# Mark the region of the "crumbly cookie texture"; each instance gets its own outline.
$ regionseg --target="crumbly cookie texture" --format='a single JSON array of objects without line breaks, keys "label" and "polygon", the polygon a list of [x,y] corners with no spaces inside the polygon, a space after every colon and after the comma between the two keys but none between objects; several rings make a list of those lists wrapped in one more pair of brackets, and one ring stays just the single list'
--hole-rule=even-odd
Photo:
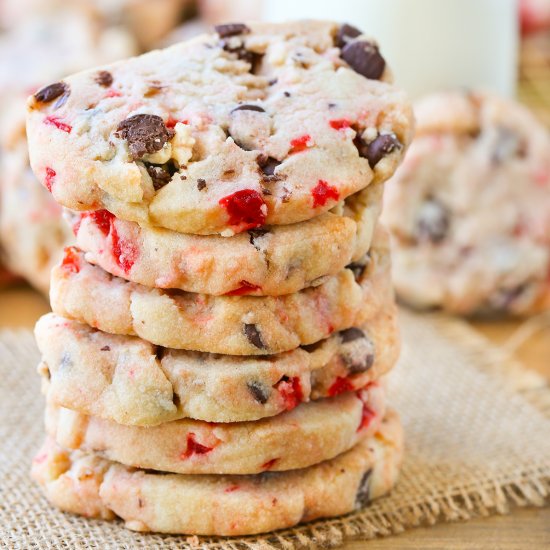
[{"label": "crumbly cookie texture", "polygon": [[373,435],[378,429],[385,413],[385,397],[383,388],[376,382],[364,389],[331,398],[301,404],[292,411],[257,421],[219,424],[189,419],[182,419],[150,427],[126,426],[50,404],[46,412],[46,430],[64,448],[100,452],[104,458],[130,466],[182,474],[254,474],[266,471],[283,471],[307,467],[332,458],[350,449],[362,439]]},{"label": "crumbly cookie texture", "polygon": [[423,308],[438,307],[458,314],[487,313],[522,315],[550,308],[550,138],[547,131],[525,108],[514,102],[478,92],[448,92],[427,97],[416,105],[417,135],[404,163],[387,185],[383,218],[393,237],[393,276],[399,297],[407,303]]},{"label": "crumbly cookie texture", "polygon": [[379,228],[371,249],[361,262],[354,263],[322,284],[293,294],[275,297],[235,296],[210,296],[169,290],[153,289],[114,277],[101,269],[86,262],[83,253],[74,247],[68,247],[61,263],[52,270],[50,298],[53,311],[59,315],[73,319],[112,334],[135,335],[160,346],[179,349],[236,355],[270,355],[294,349],[326,338],[336,331],[362,325],[393,302],[393,292],[390,279],[390,261],[386,234]]},{"label": "crumbly cookie texture", "polygon": [[405,95],[390,84],[390,73],[377,45],[352,27],[328,22],[302,22],[279,24],[239,24],[218,26],[215,33],[126,61],[76,75],[43,88],[29,99],[28,128],[32,165],[36,174],[60,204],[76,210],[107,209],[119,218],[169,228],[183,233],[231,235],[266,225],[281,225],[304,221],[331,209],[341,200],[375,182],[382,182],[392,175],[411,140],[412,114]]},{"label": "crumbly cookie texture", "polygon": [[277,296],[297,292],[309,286],[315,286],[342,270],[346,265],[363,257],[370,247],[376,221],[381,211],[382,184],[375,184],[350,197],[333,212],[296,224],[255,229],[227,238],[215,235],[205,236],[189,235],[151,226],[143,227],[136,223],[117,219],[106,210],[78,213],[65,213],[76,235],[76,243],[85,253],[86,261],[100,266],[109,273],[146,286],[160,288],[175,288],[190,292],[213,295],[266,295]]},{"label": "crumbly cookie texture", "polygon": [[396,482],[403,452],[403,432],[396,414],[390,411],[375,435],[362,441],[351,450],[333,459],[305,469],[283,472],[270,472],[247,476],[166,474],[131,468],[106,460],[95,454],[63,450],[49,438],[34,460],[32,475],[42,486],[48,500],[63,510],[87,516],[112,520],[118,516],[124,520],[127,528],[139,531],[230,536],[261,533],[292,526],[319,518],[337,516],[357,510],[389,491]]},{"label": "crumbly cookie texture", "polygon": [[[212,422],[242,422],[273,416],[292,409],[301,403],[361,389],[389,371],[394,365],[400,352],[395,307],[378,315],[361,328],[354,327],[335,334],[315,345],[268,357],[241,357],[172,350],[158,347],[136,337],[112,335],[92,329],[86,325],[51,314],[42,317],[37,324],[35,334],[43,358],[38,369],[44,380],[43,389],[49,402],[90,415],[127,425],[150,426],[186,417]],[[86,386],[87,392],[79,391]]]}]

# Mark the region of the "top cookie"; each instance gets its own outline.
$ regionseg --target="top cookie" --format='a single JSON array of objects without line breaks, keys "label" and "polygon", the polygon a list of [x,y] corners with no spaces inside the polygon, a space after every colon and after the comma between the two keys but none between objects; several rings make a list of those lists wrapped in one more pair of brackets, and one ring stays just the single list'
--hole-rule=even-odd
[{"label": "top cookie", "polygon": [[169,228],[184,233],[229,235],[261,226],[288,224],[313,218],[374,181],[383,181],[393,174],[411,138],[412,114],[405,95],[390,84],[391,75],[376,45],[352,27],[329,22],[299,22],[283,24],[237,24],[217,26],[215,33],[96,70],[84,72],[43,88],[29,99],[28,132],[33,170],[59,203],[76,210],[104,208],[123,219]]}]

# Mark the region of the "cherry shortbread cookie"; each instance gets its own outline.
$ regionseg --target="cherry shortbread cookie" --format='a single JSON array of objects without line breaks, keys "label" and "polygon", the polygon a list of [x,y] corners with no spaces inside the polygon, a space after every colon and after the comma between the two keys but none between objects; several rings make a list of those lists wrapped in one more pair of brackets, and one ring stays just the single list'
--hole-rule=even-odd
[{"label": "cherry shortbread cookie", "polygon": [[[236,422],[256,420],[291,410],[300,403],[361,389],[389,371],[398,359],[399,347],[395,308],[391,307],[378,315],[362,328],[354,327],[335,334],[319,343],[274,356],[249,358],[165,349],[153,345],[139,338],[106,334],[76,322],[49,313],[38,321],[35,332],[42,359],[39,369],[44,381],[44,390],[49,402],[87,414],[111,420],[121,424],[148,426],[187,417],[213,422]],[[79,391],[86,386],[87,392]]]},{"label": "cherry shortbread cookie", "polygon": [[550,137],[547,130],[522,106],[512,101],[477,92],[448,92],[429,96],[417,104],[418,134],[403,165],[388,184],[383,217],[393,236],[394,280],[398,294],[404,301],[419,307],[438,307],[461,314],[492,313],[527,314],[550,308]]},{"label": "cherry shortbread cookie", "polygon": [[279,24],[237,24],[217,26],[215,33],[126,61],[79,74],[43,88],[29,99],[28,129],[33,171],[61,204],[75,210],[106,209],[119,218],[169,228],[182,233],[229,235],[267,225],[282,225],[308,220],[334,207],[341,200],[375,182],[382,182],[393,174],[411,140],[412,112],[404,94],[392,86],[390,72],[376,44],[352,27],[329,22],[302,22]]},{"label": "cherry shortbread cookie", "polygon": [[320,284],[327,276],[334,275],[350,263],[361,259],[369,249],[375,224],[381,210],[382,184],[376,184],[350,197],[337,209],[337,213],[326,213],[307,221],[286,226],[276,226],[250,230],[228,239],[217,235],[204,236],[190,235],[151,226],[143,227],[136,223],[117,219],[107,210],[78,213],[67,212],[66,216],[74,229],[77,245],[85,252],[87,261],[100,266],[109,273],[146,286],[160,288],[177,288],[185,291],[213,295],[282,295]]},{"label": "cherry shortbread cookie", "polygon": [[231,536],[262,533],[325,517],[332,517],[358,510],[390,490],[397,480],[403,449],[403,431],[397,415],[390,411],[376,434],[366,439],[347,452],[333,459],[305,469],[283,472],[268,472],[247,476],[171,474],[127,467],[105,459],[96,454],[64,450],[48,438],[33,462],[32,475],[42,486],[47,498],[60,509],[73,513],[110,520],[121,517],[128,528],[136,531]]},{"label": "cherry shortbread cookie", "polygon": [[126,426],[50,404],[46,412],[46,430],[62,447],[97,452],[106,458],[129,466],[187,474],[252,474],[264,471],[281,471],[306,467],[334,457],[348,450],[363,438],[373,435],[379,427],[385,412],[385,398],[383,388],[377,383],[372,383],[365,389],[331,398],[301,404],[292,411],[257,421],[220,424],[189,419],[183,419],[165,423],[152,427]]}]

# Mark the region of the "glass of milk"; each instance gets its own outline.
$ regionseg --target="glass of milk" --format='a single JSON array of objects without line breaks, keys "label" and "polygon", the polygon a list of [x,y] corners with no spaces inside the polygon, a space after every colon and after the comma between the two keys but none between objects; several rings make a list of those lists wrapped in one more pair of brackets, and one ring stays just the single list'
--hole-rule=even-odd
[{"label": "glass of milk", "polygon": [[275,21],[309,18],[328,19],[346,22],[359,28],[380,42],[382,52],[395,73],[397,82],[413,97],[446,88],[466,87],[488,89],[506,96],[514,96],[517,76],[518,14],[517,0],[291,0],[262,0],[263,19]]}]

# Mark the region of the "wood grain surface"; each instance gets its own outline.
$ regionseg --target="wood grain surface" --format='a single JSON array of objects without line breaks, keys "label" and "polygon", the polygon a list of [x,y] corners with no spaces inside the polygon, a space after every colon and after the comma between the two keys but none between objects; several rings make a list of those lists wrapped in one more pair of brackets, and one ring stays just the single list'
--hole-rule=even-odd
[{"label": "wood grain surface", "polygon": [[[364,548],[371,550],[387,549],[398,550],[416,549],[421,550],[539,550],[550,549],[550,508],[514,510],[510,515],[476,519],[465,523],[439,524],[432,527],[420,527],[397,536],[369,541],[351,541],[342,547],[348,550],[358,550]],[[20,286],[0,291],[0,328],[14,328],[19,327],[32,328],[38,317],[49,310],[47,299],[25,286]],[[536,334],[524,345],[518,349],[517,356],[526,367],[537,370],[550,380],[550,326]],[[506,321],[490,322],[473,322],[472,327],[478,330],[496,344],[504,344],[518,328],[518,321]]]}]

